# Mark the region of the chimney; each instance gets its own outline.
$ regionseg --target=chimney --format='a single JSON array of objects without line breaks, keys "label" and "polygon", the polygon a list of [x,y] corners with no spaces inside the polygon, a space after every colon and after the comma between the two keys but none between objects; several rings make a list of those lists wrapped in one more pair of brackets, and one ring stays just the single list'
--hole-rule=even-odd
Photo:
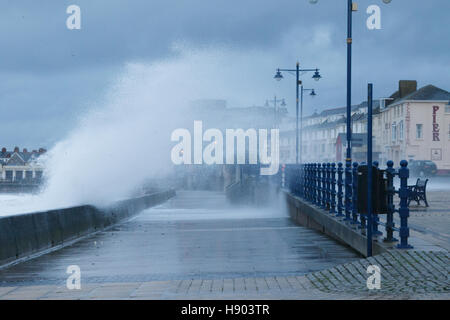
[{"label": "chimney", "polygon": [[400,98],[403,98],[408,95],[416,91],[417,91],[417,81],[413,80],[400,80],[399,83],[399,94]]},{"label": "chimney", "polygon": [[19,146],[18,148],[17,145],[14,149],[14,152],[20,152]]},{"label": "chimney", "polygon": [[6,149],[4,146],[1,150],[2,153],[6,153]]}]

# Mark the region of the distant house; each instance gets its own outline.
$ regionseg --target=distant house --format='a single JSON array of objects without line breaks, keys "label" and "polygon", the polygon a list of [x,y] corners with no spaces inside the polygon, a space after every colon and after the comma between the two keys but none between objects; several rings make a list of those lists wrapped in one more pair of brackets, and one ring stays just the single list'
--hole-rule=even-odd
[{"label": "distant house", "polygon": [[25,147],[22,151],[16,146],[13,151],[9,151],[5,148],[2,148],[0,154],[0,181],[7,182],[25,182],[38,181],[42,178],[43,168],[37,161],[39,157],[43,155],[46,151],[43,147],[38,150],[28,151]]}]

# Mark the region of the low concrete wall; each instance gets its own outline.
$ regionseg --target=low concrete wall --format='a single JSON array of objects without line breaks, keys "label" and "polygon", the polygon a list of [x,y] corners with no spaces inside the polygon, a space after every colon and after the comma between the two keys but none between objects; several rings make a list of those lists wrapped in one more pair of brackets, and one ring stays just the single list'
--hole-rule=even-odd
[{"label": "low concrete wall", "polygon": [[140,212],[145,209],[163,202],[175,195],[175,190],[169,190],[118,202],[106,208],[98,208],[89,205],[25,214],[9,216],[0,218],[0,267],[4,266],[56,247],[70,243],[79,238],[103,229]]},{"label": "low concrete wall", "polygon": [[42,185],[29,183],[30,184],[24,183],[6,182],[0,181],[0,193],[34,193],[38,191],[41,186]]},{"label": "low concrete wall", "polygon": [[[324,210],[308,203],[297,197],[287,192],[285,192],[289,213],[292,219],[297,223],[303,226],[317,230],[352,248],[364,256],[367,256],[367,239],[365,235],[361,234],[359,230],[353,228],[342,221],[332,216]],[[380,243],[373,241],[373,254],[379,254],[387,251],[389,249]]]},{"label": "low concrete wall", "polygon": [[272,203],[278,199],[278,192],[279,188],[266,180],[262,181],[255,177],[246,177],[241,181],[236,182],[226,187],[225,191],[227,199],[232,203],[237,204],[241,204],[257,206],[265,206],[268,204]]}]

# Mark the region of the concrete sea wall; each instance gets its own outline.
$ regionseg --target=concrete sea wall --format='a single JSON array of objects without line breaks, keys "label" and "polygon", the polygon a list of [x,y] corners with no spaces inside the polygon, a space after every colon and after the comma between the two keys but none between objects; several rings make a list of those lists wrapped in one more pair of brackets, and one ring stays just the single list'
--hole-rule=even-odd
[{"label": "concrete sea wall", "polygon": [[118,202],[106,208],[98,208],[88,205],[10,216],[0,217],[0,267],[23,260],[51,249],[69,244],[80,238],[104,229],[136,214],[143,210],[161,203],[176,195],[174,190],[168,190]]},{"label": "concrete sea wall", "polygon": [[[332,216],[324,210],[305,202],[301,199],[285,191],[285,193],[287,204],[290,216],[296,223],[309,228],[317,230],[352,248],[364,256],[367,256],[367,240],[366,236],[360,233],[359,230],[353,228],[344,222]],[[373,241],[373,255],[387,252],[388,248],[379,242]]]}]

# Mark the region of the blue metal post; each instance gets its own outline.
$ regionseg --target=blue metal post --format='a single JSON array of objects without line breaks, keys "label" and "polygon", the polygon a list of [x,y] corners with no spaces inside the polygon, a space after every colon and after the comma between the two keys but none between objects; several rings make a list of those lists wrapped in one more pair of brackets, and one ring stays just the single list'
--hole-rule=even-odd
[{"label": "blue metal post", "polygon": [[299,166],[302,168],[301,171],[302,172],[300,182],[301,180],[301,183],[299,187],[299,191],[301,195],[302,198],[306,198],[307,179],[307,175],[308,165],[302,164]]},{"label": "blue metal post", "polygon": [[320,207],[322,204],[322,191],[321,187],[322,181],[322,165],[319,163],[317,163],[317,205]]},{"label": "blue metal post", "polygon": [[296,164],[299,164],[299,62],[297,62],[296,67]]},{"label": "blue metal post", "polygon": [[394,164],[390,159],[387,163],[386,175],[387,179],[387,195],[388,197],[387,202],[387,206],[386,231],[386,236],[384,240],[386,242],[393,242],[398,240],[394,238],[393,234],[395,225],[393,218],[395,210],[394,199],[395,190],[394,183],[395,169],[393,168]]},{"label": "blue metal post", "polygon": [[[367,216],[367,215],[363,213],[359,213],[360,223],[359,228],[365,231],[362,232],[366,232]],[[364,162],[362,162],[358,165],[366,165],[366,163]],[[358,186],[361,188],[363,188],[363,186]],[[358,215],[358,212],[357,213]]]},{"label": "blue metal post", "polygon": [[308,200],[312,202],[313,200],[313,165],[311,164],[309,164],[308,175]]},{"label": "blue metal post", "polygon": [[300,168],[299,172],[298,185],[298,191],[299,195],[303,198],[305,197],[304,190],[304,189],[306,186],[307,171],[308,169],[306,165],[301,164],[296,167]]},{"label": "blue metal post", "polygon": [[406,160],[402,160],[400,163],[401,168],[399,169],[400,187],[399,191],[400,203],[399,211],[400,219],[400,242],[396,247],[402,249],[408,249],[413,247],[408,244],[409,231],[408,222],[409,213],[408,200],[408,193],[409,193],[407,185],[407,181],[409,177],[409,170],[407,167],[408,163]]},{"label": "blue metal post", "polygon": [[317,167],[316,164],[312,164],[312,199],[313,204],[316,204],[317,202],[316,184]]},{"label": "blue metal post", "polygon": [[308,164],[308,168],[307,183],[307,197],[310,202],[312,199],[312,182],[313,166],[312,164]]},{"label": "blue metal post", "polygon": [[302,174],[300,181],[301,181],[301,185],[299,185],[299,192],[300,194],[304,199],[305,195],[305,188],[307,184],[307,176],[308,172],[307,171],[308,169],[306,165],[301,164],[300,167],[303,169],[301,170]]},{"label": "blue metal post", "polygon": [[331,190],[330,194],[331,198],[330,205],[330,209],[329,213],[334,215],[336,212],[336,165],[337,164],[333,163],[331,165],[331,176],[330,180],[331,186]]},{"label": "blue metal post", "polygon": [[312,165],[308,164],[306,166],[306,171],[305,188],[305,199],[309,201],[311,198],[310,177],[311,179],[311,166]]},{"label": "blue metal post", "polygon": [[325,210],[327,206],[327,165],[326,163],[322,163],[322,168],[323,172],[322,177],[322,206]]},{"label": "blue metal post", "polygon": [[330,163],[326,163],[326,182],[325,180],[326,188],[326,196],[325,209],[329,210],[331,208],[330,201],[330,172],[331,166],[330,168]]},{"label": "blue metal post", "polygon": [[306,194],[307,176],[307,166],[306,164],[302,164],[298,166],[302,168],[301,171],[302,173],[300,179],[299,191],[302,196],[302,198],[306,199]]},{"label": "blue metal post", "polygon": [[328,210],[331,210],[331,163],[327,163],[327,196]]},{"label": "blue metal post", "polygon": [[352,80],[352,64],[351,66],[352,58],[352,0],[348,0],[347,12],[348,16],[347,27],[347,95],[346,118],[346,129],[347,143],[346,158],[345,181],[345,202],[346,220],[350,220],[350,216],[352,193],[352,176],[351,172],[352,154],[352,139],[351,116],[351,96],[352,90],[351,86]]},{"label": "blue metal post", "polygon": [[314,169],[314,164],[310,164],[310,168],[309,183],[309,192],[310,200],[313,204],[314,202],[314,193],[315,195],[314,186],[314,173],[315,167]]},{"label": "blue metal post", "polygon": [[367,159],[368,177],[367,181],[368,185],[367,194],[367,258],[372,256],[372,220],[372,190],[372,165],[373,159],[372,150],[373,152],[372,143],[373,136],[372,133],[372,117],[373,109],[372,111],[373,103],[373,84],[369,83],[368,86],[368,117],[367,140]]},{"label": "blue metal post", "polygon": [[306,170],[307,166],[302,164],[296,166],[300,168],[299,180],[298,189],[299,194],[303,199],[305,196],[306,178]]},{"label": "blue metal post", "polygon": [[[303,144],[303,91],[303,84],[301,84],[301,95],[300,114],[300,133],[299,142],[300,162],[302,163]],[[296,83],[300,83],[298,79]]]},{"label": "blue metal post", "polygon": [[338,178],[337,183],[338,187],[337,198],[338,198],[337,209],[337,217],[341,217],[344,216],[342,212],[343,212],[343,164],[340,162],[339,161],[337,170]]},{"label": "blue metal post", "polygon": [[[380,221],[378,214],[374,214],[373,217],[372,222],[373,220],[373,226],[372,231],[373,229],[373,235],[378,236],[383,234],[382,232],[378,230],[379,224],[379,219]],[[374,167],[378,170],[376,171],[378,175],[379,163],[378,161],[374,161],[373,163]]]},{"label": "blue metal post", "polygon": [[353,166],[352,174],[353,176],[353,185],[352,183],[353,191],[351,204],[352,216],[352,224],[359,224],[358,220],[357,203],[358,199],[357,201],[358,179],[358,163],[354,161]]},{"label": "blue metal post", "polygon": [[295,196],[296,192],[296,190],[297,176],[296,178],[297,172],[296,173],[297,168],[295,167],[291,167],[289,170],[289,187],[291,191]]},{"label": "blue metal post", "polygon": [[346,160],[345,167],[345,220],[347,221],[351,221],[351,208],[352,188],[352,174],[351,163],[347,161]]}]

